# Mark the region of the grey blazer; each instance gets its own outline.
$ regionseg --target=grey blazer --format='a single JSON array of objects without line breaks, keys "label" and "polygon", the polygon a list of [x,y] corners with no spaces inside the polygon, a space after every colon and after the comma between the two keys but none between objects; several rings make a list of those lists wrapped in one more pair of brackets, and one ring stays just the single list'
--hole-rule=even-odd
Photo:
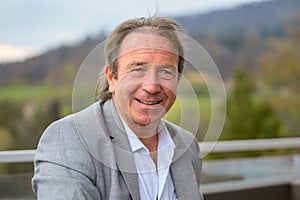
[{"label": "grey blazer", "polygon": [[[97,102],[82,111],[59,120],[51,124],[45,131],[40,139],[35,157],[34,166],[34,176],[32,180],[32,187],[38,199],[47,199],[51,200],[58,199],[88,199],[119,200],[140,200],[140,194],[138,184],[138,176],[136,172],[133,155],[131,153],[128,139],[113,103],[111,100],[103,102]],[[165,122],[176,146],[172,163],[170,169],[178,200],[196,200],[203,199],[199,190],[200,180],[200,173],[202,164],[199,152],[198,143],[191,134],[177,126],[168,122]]]}]

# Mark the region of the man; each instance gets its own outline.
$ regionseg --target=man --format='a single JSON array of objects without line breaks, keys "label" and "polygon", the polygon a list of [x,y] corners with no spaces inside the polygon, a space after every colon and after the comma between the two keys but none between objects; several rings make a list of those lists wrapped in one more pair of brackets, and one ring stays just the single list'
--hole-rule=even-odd
[{"label": "man", "polygon": [[134,19],[126,21],[114,30],[106,41],[105,51],[106,67],[99,83],[99,101],[82,111],[69,116],[51,124],[44,133],[39,143],[35,159],[35,174],[32,181],[38,199],[135,199],[148,200],[203,199],[199,191],[201,163],[198,145],[192,134],[162,119],[169,110],[176,99],[176,90],[184,64],[183,49],[178,33],[180,26],[170,19],[159,17]]}]

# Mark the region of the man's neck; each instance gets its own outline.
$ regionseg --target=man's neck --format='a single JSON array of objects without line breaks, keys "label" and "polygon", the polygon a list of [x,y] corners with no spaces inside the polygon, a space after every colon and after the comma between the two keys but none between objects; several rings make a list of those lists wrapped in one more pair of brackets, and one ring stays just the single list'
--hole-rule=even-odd
[{"label": "man's neck", "polygon": [[159,131],[159,127],[161,124],[161,120],[151,122],[151,123],[145,126],[144,126],[137,124],[132,121],[128,121],[120,115],[121,119],[131,130],[139,139],[145,146],[148,149],[150,153],[150,155],[156,166],[157,162],[157,155],[158,145],[159,139],[158,134],[160,130]]},{"label": "man's neck", "polygon": [[157,166],[157,155],[158,143],[159,139],[158,138],[158,134],[154,134],[156,135],[146,138],[139,138],[141,142],[145,145],[145,147],[149,150],[150,154],[151,157],[156,166]]},{"label": "man's neck", "polygon": [[149,125],[145,126],[141,126],[137,125],[136,127],[132,129],[137,136],[140,140],[150,152],[150,155],[156,166],[157,162],[157,156],[158,140],[159,142],[158,135],[158,129],[159,123],[155,122],[157,123],[152,123]]},{"label": "man's neck", "polygon": [[139,139],[145,146],[149,151],[152,159],[156,166],[157,164],[157,153],[159,138],[158,136],[160,120],[159,122],[153,122],[150,124],[146,126],[141,126],[137,124],[127,124],[128,126],[135,134]]}]

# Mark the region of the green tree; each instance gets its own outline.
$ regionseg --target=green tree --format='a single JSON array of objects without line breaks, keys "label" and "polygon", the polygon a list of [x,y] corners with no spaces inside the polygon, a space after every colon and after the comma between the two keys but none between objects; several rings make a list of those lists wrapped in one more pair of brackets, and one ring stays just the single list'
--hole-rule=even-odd
[{"label": "green tree", "polygon": [[15,148],[20,145],[20,141],[18,135],[18,131],[21,127],[21,122],[23,117],[22,108],[21,104],[15,102],[10,100],[1,100],[0,103],[0,126],[8,132],[13,143],[10,143],[10,146],[7,146],[8,149],[12,149]]},{"label": "green tree", "polygon": [[248,139],[263,138],[278,137],[280,132],[280,122],[278,118],[275,114],[272,108],[268,102],[256,94],[255,86],[251,76],[246,73],[243,69],[239,69],[235,71],[234,78],[234,83],[233,89],[229,95],[227,109],[227,114],[223,134],[221,135],[221,139],[231,139],[229,140]]},{"label": "green tree", "polygon": [[266,52],[261,56],[260,61],[261,70],[260,76],[262,86],[261,91],[269,98],[272,105],[284,124],[284,136],[300,136],[300,127],[299,125],[300,111],[300,42],[299,35],[300,37],[300,14],[296,19],[294,25],[287,26],[287,38],[273,38],[268,40]]}]

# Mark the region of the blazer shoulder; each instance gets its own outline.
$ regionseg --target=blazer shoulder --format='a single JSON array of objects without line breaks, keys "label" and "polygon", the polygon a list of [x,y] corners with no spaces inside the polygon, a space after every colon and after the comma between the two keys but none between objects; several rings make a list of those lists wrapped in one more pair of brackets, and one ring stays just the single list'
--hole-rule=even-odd
[{"label": "blazer shoulder", "polygon": [[196,157],[200,157],[200,153],[199,144],[197,139],[195,135],[185,129],[174,124],[168,121],[165,121],[165,124],[171,135],[171,137],[172,137],[177,149],[180,149],[185,151],[188,152]]},{"label": "blazer shoulder", "polygon": [[41,137],[40,140],[39,144],[45,140],[48,142],[49,138],[52,141],[62,139],[63,136],[67,136],[67,134],[72,134],[76,130],[73,119],[73,115],[69,115],[65,117],[60,119],[53,122],[46,128]]},{"label": "blazer shoulder", "polygon": [[72,169],[86,175],[88,177],[95,177],[94,160],[78,133],[76,125],[74,119],[74,114],[72,114],[53,122],[49,125],[43,133],[40,139],[35,155],[34,161],[37,166],[43,161],[45,163],[51,164],[59,166],[64,166],[65,168]]},{"label": "blazer shoulder", "polygon": [[[39,141],[35,158],[43,160],[46,159],[52,160],[54,158],[63,160],[65,156],[74,157],[71,152],[80,152],[84,153],[85,151],[84,146],[82,142],[78,136],[76,126],[74,122],[73,114],[55,121],[48,126],[43,133]],[[67,153],[69,155],[62,155]]]},{"label": "blazer shoulder", "polygon": [[183,128],[177,125],[166,120],[164,120],[164,122],[171,135],[173,138],[178,137],[178,139],[190,141],[192,140],[196,140],[195,134],[194,136],[191,132],[190,132]]}]

